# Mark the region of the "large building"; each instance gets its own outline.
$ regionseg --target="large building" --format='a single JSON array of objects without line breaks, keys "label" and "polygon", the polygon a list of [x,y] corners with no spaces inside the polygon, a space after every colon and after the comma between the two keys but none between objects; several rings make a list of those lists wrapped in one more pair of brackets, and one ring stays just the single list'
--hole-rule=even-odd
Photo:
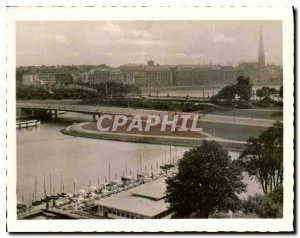
[{"label": "large building", "polygon": [[146,86],[149,87],[168,87],[173,86],[173,74],[171,66],[163,65],[150,65],[150,64],[145,67],[145,76]]},{"label": "large building", "polygon": [[173,85],[176,86],[189,86],[194,84],[195,78],[195,69],[194,71],[195,66],[193,65],[183,65],[181,66],[177,66],[175,70],[174,69]]},{"label": "large building", "polygon": [[45,68],[42,68],[38,69],[38,77],[42,82],[43,83],[49,86],[56,84],[56,71],[54,67],[51,68],[49,67]]},{"label": "large building", "polygon": [[122,83],[123,83],[123,78],[122,71],[118,68],[110,68],[109,71],[109,82]]},{"label": "large building", "polygon": [[95,84],[104,83],[109,81],[109,67],[108,67],[105,65],[100,65],[102,66],[93,69],[94,75],[94,80],[93,84]]},{"label": "large building", "polygon": [[123,83],[128,84],[135,84],[142,87],[146,86],[145,73],[145,66],[143,65],[138,65],[128,64],[126,65],[121,65],[120,68],[121,72],[122,70],[123,79]]},{"label": "large building", "polygon": [[195,67],[195,81],[194,85],[216,84],[222,83],[222,74],[221,67],[217,65],[207,64],[209,65],[199,65]]},{"label": "large building", "polygon": [[21,85],[28,86],[32,85],[35,86],[39,84],[39,78],[37,74],[24,73],[22,76]]},{"label": "large building", "polygon": [[231,84],[236,83],[237,75],[238,77],[238,72],[236,68],[232,66],[223,66],[221,67],[222,73],[222,80],[224,84]]}]

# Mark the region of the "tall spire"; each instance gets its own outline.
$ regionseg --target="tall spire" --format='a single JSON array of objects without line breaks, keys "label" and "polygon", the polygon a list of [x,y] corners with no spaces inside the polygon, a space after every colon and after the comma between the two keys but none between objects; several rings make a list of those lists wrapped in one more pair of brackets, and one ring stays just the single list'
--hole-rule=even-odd
[{"label": "tall spire", "polygon": [[259,43],[258,58],[258,64],[260,68],[266,67],[265,66],[265,54],[264,49],[263,38],[262,27],[260,27],[260,36]]}]

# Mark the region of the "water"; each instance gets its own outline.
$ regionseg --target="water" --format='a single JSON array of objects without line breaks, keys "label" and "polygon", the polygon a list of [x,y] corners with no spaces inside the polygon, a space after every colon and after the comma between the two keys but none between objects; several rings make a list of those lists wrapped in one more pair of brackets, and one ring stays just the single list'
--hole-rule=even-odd
[{"label": "water", "polygon": [[[157,172],[161,164],[165,162],[165,154],[167,163],[170,161],[170,146],[133,143],[109,141],[84,138],[74,137],[63,134],[59,131],[74,122],[87,121],[93,120],[91,116],[75,113],[69,113],[62,115],[58,115],[60,119],[56,122],[43,122],[40,126],[29,129],[23,129],[17,130],[17,197],[18,203],[28,204],[29,200],[33,200],[33,195],[35,191],[35,176],[37,179],[37,190],[36,199],[42,198],[44,194],[44,175],[47,195],[50,195],[50,175],[51,177],[51,188],[52,194],[62,191],[64,186],[64,192],[69,193],[74,193],[74,182],[75,184],[75,192],[81,189],[88,189],[89,184],[95,186],[109,180],[109,163],[110,165],[110,180],[120,179],[124,172],[126,174],[125,164],[127,164],[127,175],[136,176],[137,172],[141,170],[142,163],[142,171],[152,172]],[[171,158],[180,157],[188,148],[183,147],[171,147]],[[259,191],[259,186],[248,178],[244,180],[249,184],[248,193],[253,194]],[[231,158],[238,158],[238,152],[230,152]],[[61,183],[61,173],[63,182]]]},{"label": "water", "polygon": [[[215,95],[221,90],[223,86],[220,86],[216,87],[210,87],[203,89],[189,89],[183,90],[185,89],[175,90],[165,90],[157,92],[154,88],[151,92],[152,96],[156,96],[158,93],[158,96],[167,96],[169,93],[169,96],[175,96],[186,97],[187,95],[191,97],[202,97],[204,94],[204,97],[211,97]],[[281,85],[274,85],[270,84],[272,85],[267,85],[265,86],[276,88],[278,91]],[[259,86],[256,85],[252,87],[254,91],[263,87],[263,85]],[[146,91],[145,91],[147,95],[150,92]]]}]

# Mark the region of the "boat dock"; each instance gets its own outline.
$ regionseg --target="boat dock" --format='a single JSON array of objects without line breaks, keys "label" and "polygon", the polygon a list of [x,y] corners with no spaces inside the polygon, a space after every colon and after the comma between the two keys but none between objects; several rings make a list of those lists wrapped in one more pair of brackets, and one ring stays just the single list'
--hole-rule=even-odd
[{"label": "boat dock", "polygon": [[16,128],[25,128],[30,127],[37,126],[41,124],[41,122],[37,120],[32,120],[28,121],[18,122],[16,124]]}]

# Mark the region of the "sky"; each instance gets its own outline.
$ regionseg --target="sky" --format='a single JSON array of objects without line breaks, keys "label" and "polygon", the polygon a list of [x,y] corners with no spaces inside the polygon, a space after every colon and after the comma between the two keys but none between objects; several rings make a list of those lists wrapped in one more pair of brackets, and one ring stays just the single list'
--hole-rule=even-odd
[{"label": "sky", "polygon": [[173,65],[192,64],[207,64],[236,65],[241,62],[250,61],[257,61],[260,28],[262,26],[266,63],[273,63],[277,65],[282,65],[282,26],[281,21],[205,21],[200,21],[51,21],[17,22],[16,29],[16,54],[17,66],[44,65],[76,65],[85,64],[96,65],[105,64],[116,67],[123,64],[146,64],[148,60],[153,60],[157,63]]}]

